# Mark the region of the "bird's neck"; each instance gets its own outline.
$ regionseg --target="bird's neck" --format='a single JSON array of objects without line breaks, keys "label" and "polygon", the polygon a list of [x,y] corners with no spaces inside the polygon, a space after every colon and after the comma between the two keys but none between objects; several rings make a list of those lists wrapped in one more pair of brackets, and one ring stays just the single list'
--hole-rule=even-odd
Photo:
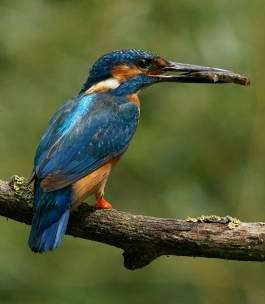
[{"label": "bird's neck", "polygon": [[123,96],[127,98],[129,102],[133,102],[134,103],[139,107],[140,107],[140,100],[138,95],[142,86],[142,84],[137,81],[134,81],[132,78],[131,80],[120,84],[120,86],[108,92],[110,93],[110,94],[115,96],[122,97]]},{"label": "bird's neck", "polygon": [[142,86],[142,83],[133,79],[129,81],[123,83],[119,83],[117,79],[113,78],[110,78],[103,81],[101,81],[90,86],[85,92],[83,91],[85,94],[100,93],[107,93],[113,96],[121,97],[125,97],[127,98],[129,102],[133,102],[134,103],[139,107],[140,107],[140,100],[138,96],[138,94]]}]

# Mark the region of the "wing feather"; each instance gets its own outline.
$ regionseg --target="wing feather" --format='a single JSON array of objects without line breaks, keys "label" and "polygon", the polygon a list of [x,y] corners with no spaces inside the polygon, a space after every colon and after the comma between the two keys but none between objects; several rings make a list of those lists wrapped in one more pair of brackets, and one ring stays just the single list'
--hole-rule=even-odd
[{"label": "wing feather", "polygon": [[42,180],[41,184],[45,191],[54,191],[66,187],[97,169],[111,159],[121,154],[126,150],[131,139],[135,132],[138,123],[139,115],[138,107],[133,103],[128,102],[127,98],[119,98],[106,94],[95,94],[93,95],[82,95],[68,102],[59,109],[50,122],[49,126],[41,139],[35,158],[35,171],[37,176]]}]

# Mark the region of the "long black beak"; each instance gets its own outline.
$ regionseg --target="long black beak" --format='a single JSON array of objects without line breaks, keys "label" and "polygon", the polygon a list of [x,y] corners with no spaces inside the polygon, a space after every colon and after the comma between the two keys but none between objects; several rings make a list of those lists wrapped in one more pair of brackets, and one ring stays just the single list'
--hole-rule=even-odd
[{"label": "long black beak", "polygon": [[178,73],[173,75],[162,74],[157,76],[160,82],[166,81],[167,82],[175,82],[196,83],[234,83],[246,86],[250,84],[250,80],[246,76],[235,73],[231,71],[218,68],[207,67],[189,64],[177,63],[170,61],[169,64],[162,69],[162,73],[173,72]]}]

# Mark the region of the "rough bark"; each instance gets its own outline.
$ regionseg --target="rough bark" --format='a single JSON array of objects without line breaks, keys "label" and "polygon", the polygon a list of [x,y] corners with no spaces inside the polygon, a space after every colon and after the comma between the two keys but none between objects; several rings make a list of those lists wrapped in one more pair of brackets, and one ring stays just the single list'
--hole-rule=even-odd
[{"label": "rough bark", "polygon": [[[105,243],[123,249],[124,263],[125,267],[132,270],[145,266],[158,257],[165,255],[186,256],[216,258],[247,261],[265,261],[265,223],[244,223],[229,216],[224,217],[214,216],[202,216],[198,218],[189,218],[185,220],[181,220],[170,218],[158,218],[131,214],[115,210],[97,210],[86,204],[82,204],[77,211],[72,212],[68,226],[67,233],[73,236]],[[33,211],[32,196],[31,189],[22,177],[15,176],[9,181],[0,181],[0,215],[30,225]]]}]

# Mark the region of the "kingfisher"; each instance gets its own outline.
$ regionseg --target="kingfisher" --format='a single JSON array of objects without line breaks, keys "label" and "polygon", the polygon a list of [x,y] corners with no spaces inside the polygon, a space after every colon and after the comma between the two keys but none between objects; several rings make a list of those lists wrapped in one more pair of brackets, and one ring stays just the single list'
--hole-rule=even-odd
[{"label": "kingfisher", "polygon": [[31,230],[28,243],[32,251],[41,253],[53,250],[61,245],[68,223],[70,211],[76,208],[89,196],[94,195],[96,200],[95,209],[109,209],[113,207],[104,196],[104,189],[113,168],[125,152],[136,131],[140,114],[140,100],[138,96],[141,89],[162,82],[218,83],[231,82],[238,82],[232,76],[232,72],[220,69],[174,62],[147,51],[132,49],[113,51],[104,55],[97,60],[90,70],[89,74],[80,91],[75,97],[64,103],[52,117],[46,130],[42,136],[36,152],[32,177],[31,181],[34,182],[34,210]]}]

